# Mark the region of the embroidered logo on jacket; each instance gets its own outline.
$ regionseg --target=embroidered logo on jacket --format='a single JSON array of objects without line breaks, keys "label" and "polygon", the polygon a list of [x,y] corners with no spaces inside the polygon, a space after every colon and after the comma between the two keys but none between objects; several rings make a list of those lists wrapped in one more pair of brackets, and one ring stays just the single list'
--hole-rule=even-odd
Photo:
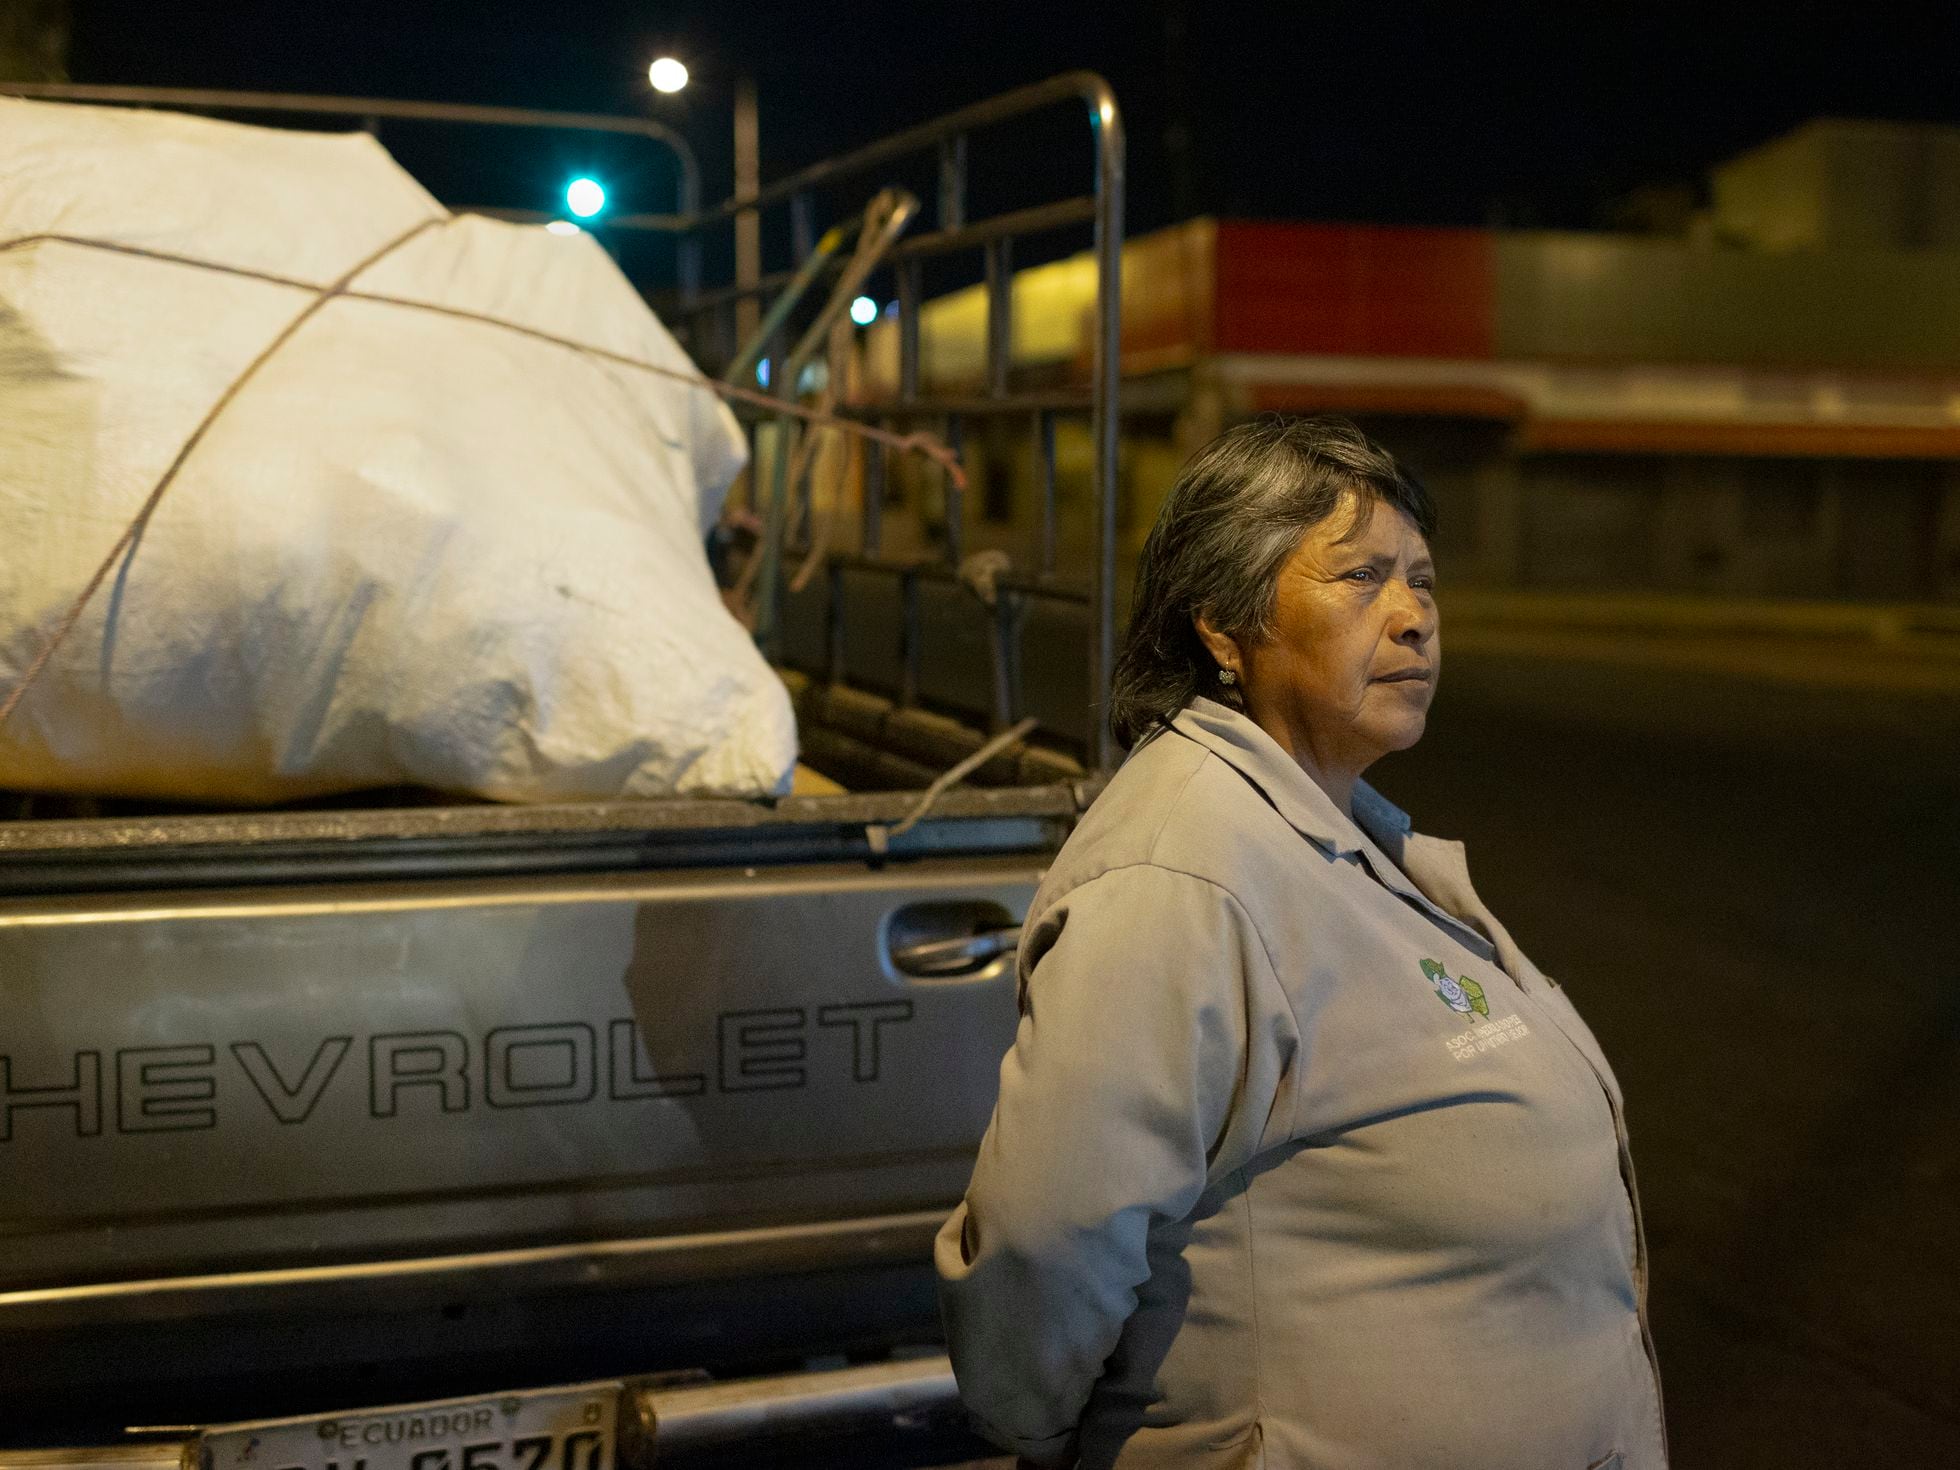
[{"label": "embroidered logo on jacket", "polygon": [[1441,963],[1424,957],[1420,963],[1421,971],[1434,987],[1439,998],[1454,1011],[1466,1015],[1474,1013],[1488,1019],[1490,1015],[1488,1002],[1481,984],[1468,977],[1450,977]]}]

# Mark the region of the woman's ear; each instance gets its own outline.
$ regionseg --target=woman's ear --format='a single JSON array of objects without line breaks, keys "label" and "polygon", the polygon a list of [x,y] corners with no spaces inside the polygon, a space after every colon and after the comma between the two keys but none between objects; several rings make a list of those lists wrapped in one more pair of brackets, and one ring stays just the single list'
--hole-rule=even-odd
[{"label": "woman's ear", "polygon": [[1194,618],[1194,626],[1199,638],[1220,668],[1231,672],[1235,677],[1244,674],[1244,660],[1242,651],[1237,641],[1230,636],[1217,630],[1204,615],[1200,614]]}]

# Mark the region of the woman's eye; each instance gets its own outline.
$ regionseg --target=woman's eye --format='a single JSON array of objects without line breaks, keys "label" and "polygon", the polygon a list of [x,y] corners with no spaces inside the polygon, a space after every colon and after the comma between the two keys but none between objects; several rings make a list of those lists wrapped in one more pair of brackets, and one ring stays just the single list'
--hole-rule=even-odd
[{"label": "woman's eye", "polygon": [[1358,568],[1347,574],[1350,580],[1358,580],[1368,582],[1375,580],[1375,572],[1370,568]]},{"label": "woman's eye", "polygon": [[1410,586],[1425,591],[1434,591],[1435,579],[1429,576],[1420,576],[1410,579]]}]

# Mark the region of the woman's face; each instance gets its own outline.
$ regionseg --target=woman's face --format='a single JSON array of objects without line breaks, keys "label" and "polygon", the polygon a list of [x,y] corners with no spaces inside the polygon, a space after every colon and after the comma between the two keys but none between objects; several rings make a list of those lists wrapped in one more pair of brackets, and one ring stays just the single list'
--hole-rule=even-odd
[{"label": "woman's face", "polygon": [[1439,673],[1440,643],[1432,561],[1424,537],[1406,514],[1375,499],[1350,492],[1333,515],[1308,530],[1278,576],[1272,634],[1264,642],[1240,647],[1240,675],[1248,714],[1299,759],[1306,756],[1324,776],[1351,779],[1385,753],[1408,748],[1421,737]]}]

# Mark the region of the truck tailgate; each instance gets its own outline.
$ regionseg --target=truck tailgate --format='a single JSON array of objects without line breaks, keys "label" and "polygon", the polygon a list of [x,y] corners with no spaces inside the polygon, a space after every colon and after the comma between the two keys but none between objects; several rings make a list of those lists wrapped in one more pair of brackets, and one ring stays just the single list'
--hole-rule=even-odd
[{"label": "truck tailgate", "polygon": [[[400,852],[369,831],[307,861],[275,839],[239,846],[237,832],[181,819],[86,852],[51,824],[13,827],[12,896],[0,906],[0,1342],[89,1335],[330,1309],[363,1313],[535,1294],[921,1262],[932,1225],[961,1193],[1016,1023],[1011,937],[1003,934],[956,974],[910,974],[900,950],[1017,926],[1067,818],[1051,790],[1004,816],[1003,793],[957,793],[878,862],[843,837],[897,799],[828,798],[782,803],[762,832],[688,825],[615,844],[609,865],[542,833],[542,862],[466,839],[449,877],[398,878]],[[156,886],[167,873],[233,878],[223,889]],[[59,849],[36,871],[22,847]],[[340,881],[292,883],[309,866]]]},{"label": "truck tailgate", "polygon": [[9,1243],[0,1278],[17,1287],[686,1228],[891,1212],[957,1199],[1016,1019],[1007,957],[955,978],[919,980],[897,971],[887,954],[893,915],[931,903],[1019,919],[1040,869],[1011,859],[921,864],[882,874],[840,867],[543,879],[104,899],[86,908],[17,902],[0,915],[0,1170]]}]

